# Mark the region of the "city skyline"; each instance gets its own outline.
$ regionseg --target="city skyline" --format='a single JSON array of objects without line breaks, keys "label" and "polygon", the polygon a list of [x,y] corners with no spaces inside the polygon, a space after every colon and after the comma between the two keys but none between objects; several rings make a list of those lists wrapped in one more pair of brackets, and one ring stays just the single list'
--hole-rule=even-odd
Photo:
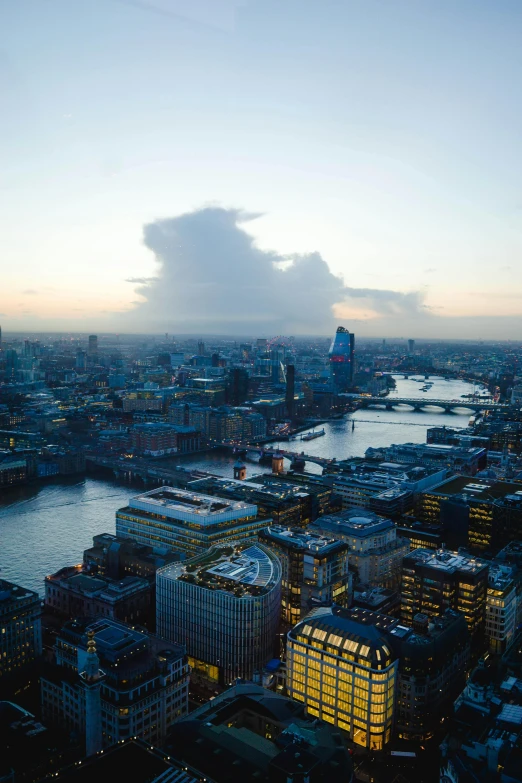
[{"label": "city skyline", "polygon": [[[519,32],[522,10],[513,0],[450,3],[406,2],[287,3],[253,0],[135,0],[70,5],[61,0],[45,5],[28,0],[0,10],[3,29],[10,31],[1,62],[5,118],[0,155],[4,176],[2,207],[6,225],[0,239],[3,268],[0,315],[5,331],[53,331],[129,333],[330,334],[338,323],[364,337],[511,339],[520,332],[522,283],[519,185],[521,117],[513,75],[522,63]],[[182,236],[182,254],[171,240]]]}]

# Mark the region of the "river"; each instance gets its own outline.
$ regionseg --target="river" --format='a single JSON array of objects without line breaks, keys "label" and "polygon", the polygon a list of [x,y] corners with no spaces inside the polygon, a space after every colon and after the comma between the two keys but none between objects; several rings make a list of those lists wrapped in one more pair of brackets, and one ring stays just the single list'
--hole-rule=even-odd
[{"label": "river", "polygon": [[[0,576],[42,593],[44,576],[64,566],[80,562],[84,549],[92,545],[92,535],[104,532],[115,532],[115,511],[127,503],[130,496],[139,492],[142,486],[89,477],[84,479],[73,479],[47,484],[35,484],[11,489],[0,493]],[[306,452],[311,455],[341,458],[362,456],[367,448],[406,442],[425,443],[427,427],[437,425],[466,427],[471,413],[463,410],[453,414],[446,414],[435,408],[422,412],[413,412],[411,408],[406,407],[393,411],[374,409],[360,410],[340,420],[324,423],[325,436],[304,443],[300,439],[280,444],[286,449]],[[396,388],[390,396],[455,400],[474,390],[472,385],[459,380],[429,379],[432,386],[427,393],[421,392],[420,376],[413,376],[407,380],[398,375]],[[233,458],[223,453],[204,453],[178,459],[180,464],[231,477]],[[247,460],[248,477],[271,470],[266,466],[260,466],[253,460]],[[319,468],[311,464],[306,467],[312,472],[319,472]]]}]

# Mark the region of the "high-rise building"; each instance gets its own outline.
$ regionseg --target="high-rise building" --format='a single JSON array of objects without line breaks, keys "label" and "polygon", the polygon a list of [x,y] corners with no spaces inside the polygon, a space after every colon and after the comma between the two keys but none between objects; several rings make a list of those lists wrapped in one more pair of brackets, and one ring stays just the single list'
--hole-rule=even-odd
[{"label": "high-rise building", "polygon": [[514,640],[519,618],[519,586],[515,577],[515,569],[507,564],[490,563],[489,570],[485,622],[485,633],[491,654],[502,654],[510,647]]},{"label": "high-rise building", "polygon": [[469,555],[443,550],[419,549],[412,550],[404,559],[402,568],[401,613],[403,619],[408,625],[412,624],[415,615],[421,613],[431,618],[442,615],[447,608],[463,612],[472,639],[473,653],[478,655],[482,651],[484,640],[487,590],[488,584],[488,564]]},{"label": "high-rise building", "polygon": [[[133,627],[107,619],[96,620],[78,619],[65,624],[56,637],[54,663],[47,665],[41,678],[42,714],[47,723],[78,732],[86,732],[89,727],[88,717],[92,718],[90,729],[93,743],[99,743],[98,727],[96,718],[98,709],[101,714],[102,743],[104,748],[131,737],[139,736],[154,744],[162,743],[171,725],[188,710],[188,691],[189,669],[184,647],[150,635]],[[94,695],[89,703],[87,696],[91,684]],[[91,654],[95,642],[95,660]]]},{"label": "high-rise building", "polygon": [[257,505],[245,502],[225,499],[168,487],[162,487],[130,499],[129,504],[116,512],[116,535],[125,538],[129,538],[148,546],[164,546],[191,556],[204,552],[212,545],[232,541],[242,540],[257,536],[258,531],[267,526],[269,520],[258,516]]},{"label": "high-rise building", "polygon": [[256,672],[260,674],[264,666],[272,657],[279,623],[281,600],[281,564],[271,550],[261,544],[214,547],[207,552],[182,564],[168,566],[157,571],[157,628],[162,637],[186,645],[194,677],[206,683],[230,684],[237,678],[251,680]]},{"label": "high-rise building", "polygon": [[385,630],[398,624],[396,619],[363,610],[348,610],[335,607],[328,609],[320,609],[303,620],[287,634],[287,689],[290,696],[306,705],[307,713],[333,724],[348,734],[352,741],[370,750],[381,750],[391,739],[398,669],[398,659]]},{"label": "high-rise building", "polygon": [[354,334],[349,332],[345,327],[339,326],[333,339],[329,351],[330,373],[334,384],[339,391],[345,391],[352,383],[354,371]]},{"label": "high-rise building", "polygon": [[276,554],[282,564],[282,607],[281,618],[284,626],[292,627],[313,608],[335,604],[342,606],[349,606],[351,597],[351,576],[348,558],[349,548],[347,544],[332,537],[327,537],[301,530],[273,525],[259,533],[259,540],[271,548]]},{"label": "high-rise building", "polygon": [[338,513],[320,517],[310,526],[309,530],[315,530],[326,536],[330,536],[346,542],[349,547],[348,559],[350,564],[357,572],[359,581],[368,585],[396,589],[400,586],[402,561],[411,549],[408,540],[397,536],[397,528],[391,520],[380,516],[366,509],[355,508],[346,510]]},{"label": "high-rise building", "polygon": [[37,593],[0,578],[0,682],[3,676],[14,675],[16,671],[32,661],[42,653],[41,623],[41,602]]},{"label": "high-rise building", "polygon": [[233,406],[239,406],[247,399],[248,393],[249,378],[248,371],[243,368],[233,368],[228,372],[226,395],[227,403]]},{"label": "high-rise building", "polygon": [[415,340],[413,339],[408,339],[408,354],[411,355],[414,353],[415,347]]},{"label": "high-rise building", "polygon": [[293,419],[295,415],[295,367],[292,363],[286,366],[286,403],[287,413],[290,419]]},{"label": "high-rise building", "polygon": [[75,366],[76,370],[81,371],[85,371],[87,367],[87,353],[83,350],[79,349],[76,353],[76,361]]},{"label": "high-rise building", "polygon": [[96,357],[98,353],[98,339],[97,335],[90,335],[88,339],[88,356],[91,358]]}]

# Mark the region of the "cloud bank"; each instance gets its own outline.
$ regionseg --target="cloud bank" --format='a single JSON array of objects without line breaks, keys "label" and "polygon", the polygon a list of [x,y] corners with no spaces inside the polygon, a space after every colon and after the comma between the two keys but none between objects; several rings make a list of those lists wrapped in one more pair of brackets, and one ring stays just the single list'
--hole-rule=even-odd
[{"label": "cloud bank", "polygon": [[319,253],[286,257],[259,249],[243,226],[257,216],[236,209],[204,208],[181,216],[154,221],[144,227],[144,244],[154,254],[158,267],[157,276],[149,278],[131,278],[127,281],[139,284],[135,292],[145,299],[124,316],[133,320],[136,330],[220,333],[225,334],[330,334],[337,323],[401,316],[407,319],[426,313],[421,292],[404,293],[386,290],[347,287],[342,278],[333,274]]}]

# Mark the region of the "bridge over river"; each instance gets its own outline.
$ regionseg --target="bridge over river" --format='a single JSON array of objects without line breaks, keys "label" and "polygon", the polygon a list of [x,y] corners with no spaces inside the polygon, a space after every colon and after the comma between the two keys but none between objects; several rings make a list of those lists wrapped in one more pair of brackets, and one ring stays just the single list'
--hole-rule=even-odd
[{"label": "bridge over river", "polygon": [[507,410],[510,405],[492,402],[491,400],[455,399],[451,400],[445,399],[435,399],[426,397],[420,398],[399,397],[391,396],[386,397],[378,396],[353,395],[348,395],[361,408],[380,407],[384,407],[388,410],[393,410],[396,406],[403,405],[409,406],[415,411],[421,411],[426,408],[431,407],[437,407],[443,409],[445,413],[451,413],[458,409],[467,409],[475,412],[484,411]]}]

